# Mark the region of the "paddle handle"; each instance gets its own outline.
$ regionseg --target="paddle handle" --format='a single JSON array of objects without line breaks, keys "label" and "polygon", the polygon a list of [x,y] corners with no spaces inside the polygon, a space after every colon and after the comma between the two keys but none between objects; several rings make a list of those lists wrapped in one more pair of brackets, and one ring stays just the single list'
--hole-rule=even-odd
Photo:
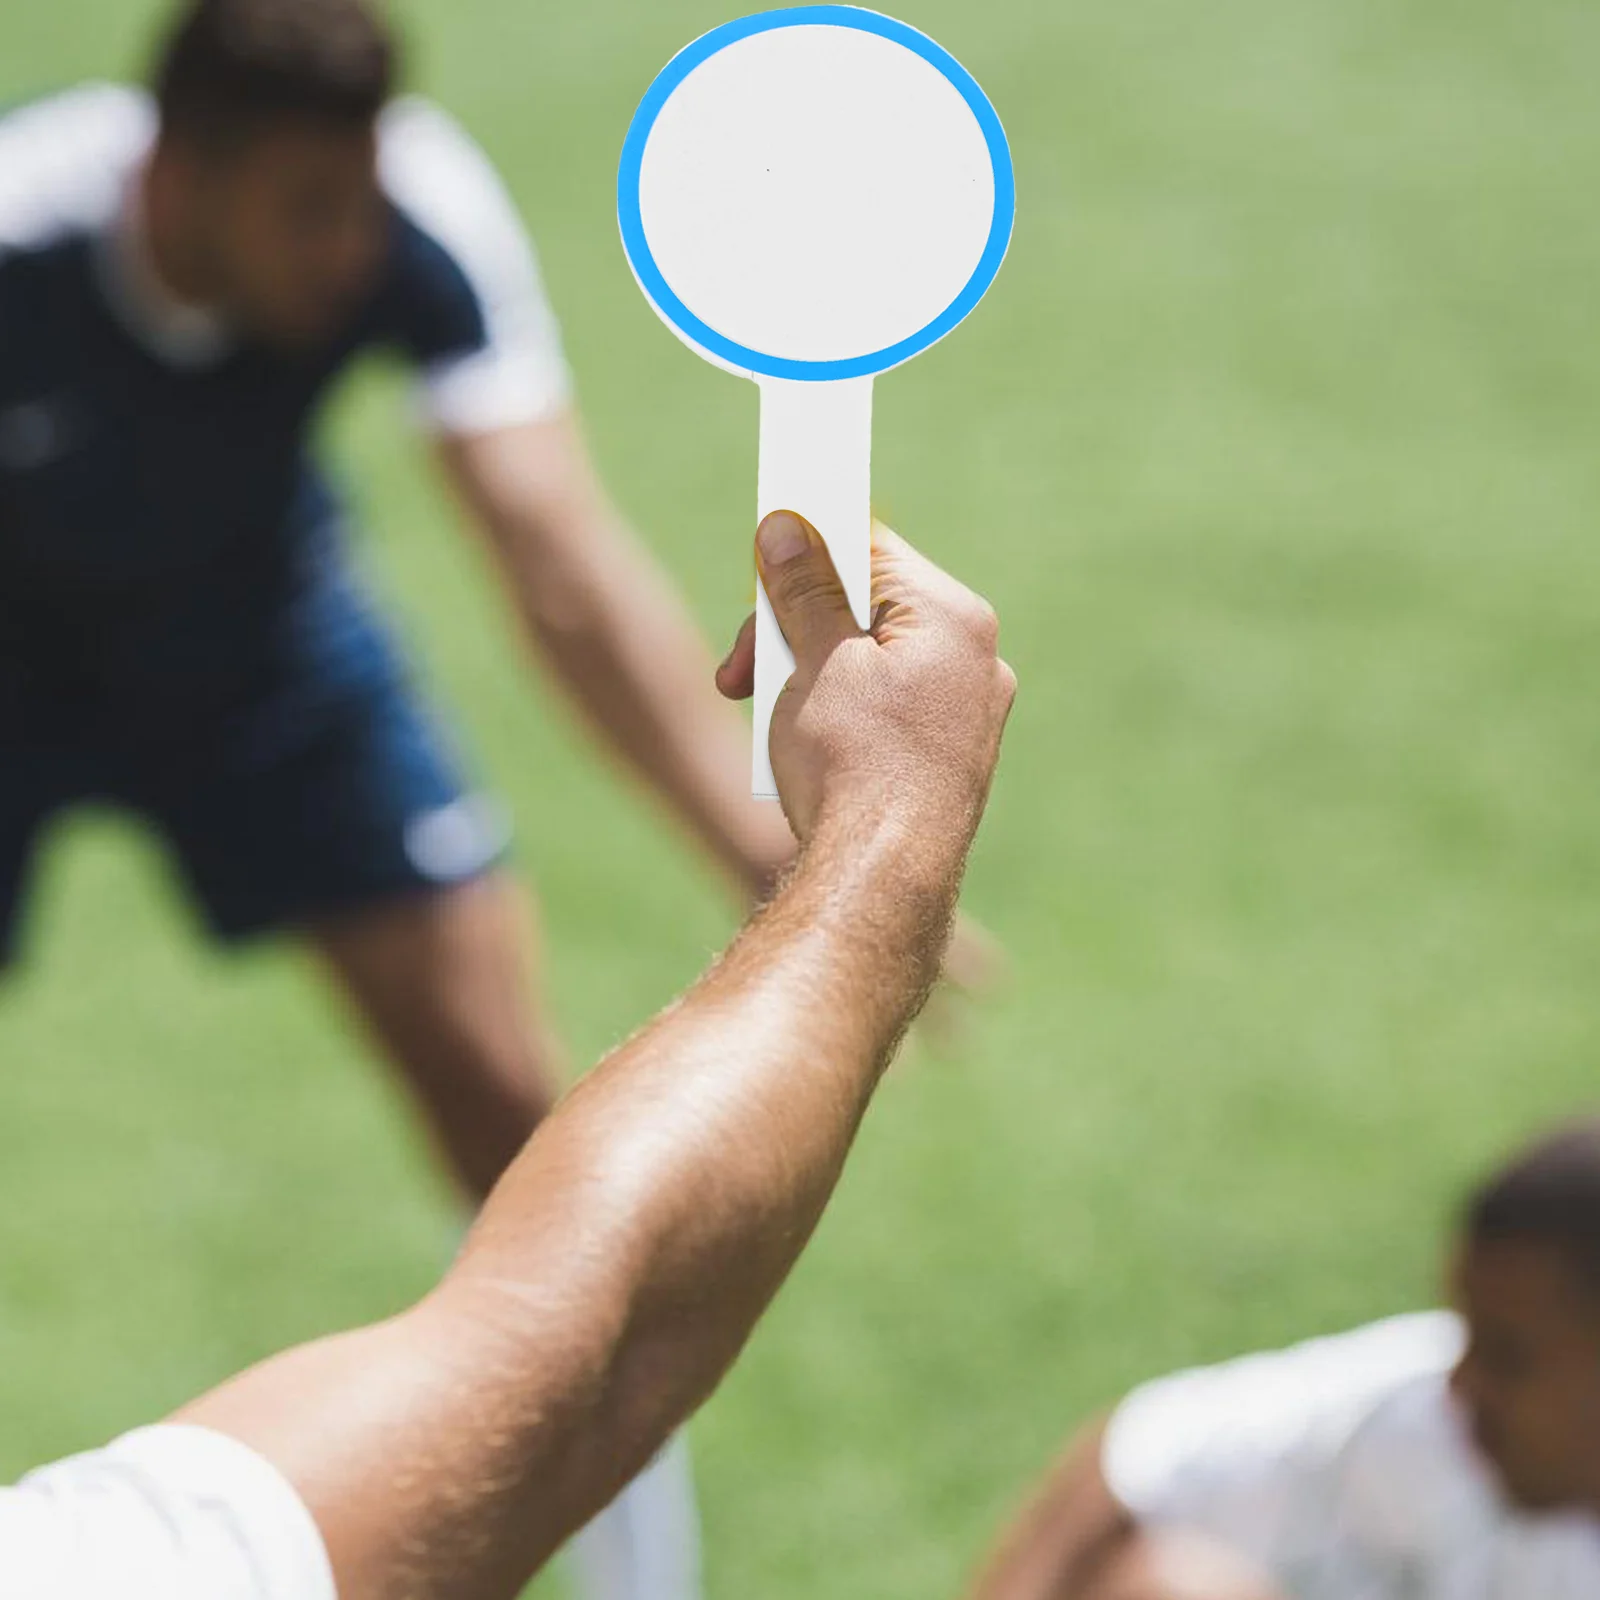
[{"label": "paddle handle", "polygon": [[[871,545],[870,475],[872,376],[821,382],[760,378],[758,521],[775,509],[797,511],[821,533],[839,575],[859,626],[869,626]],[[795,664],[759,577],[757,582],[753,728],[752,796],[776,800],[777,789],[770,761],[769,740],[773,707]]]}]

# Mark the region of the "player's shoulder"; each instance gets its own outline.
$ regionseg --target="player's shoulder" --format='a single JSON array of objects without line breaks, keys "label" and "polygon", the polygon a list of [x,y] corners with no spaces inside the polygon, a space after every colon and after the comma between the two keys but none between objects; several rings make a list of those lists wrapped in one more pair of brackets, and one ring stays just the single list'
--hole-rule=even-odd
[{"label": "player's shoulder", "polygon": [[379,175],[386,196],[404,223],[394,261],[394,284],[403,301],[436,308],[445,302],[475,305],[481,314],[540,301],[543,292],[537,254],[512,198],[489,157],[457,119],[431,100],[410,94],[393,100],[380,116],[378,153]]},{"label": "player's shoulder", "polygon": [[1354,1380],[1378,1383],[1405,1382],[1416,1376],[1448,1369],[1458,1359],[1464,1340],[1464,1328],[1457,1314],[1442,1309],[1397,1314],[1341,1333],[1314,1338],[1290,1347],[1284,1354],[1312,1365],[1346,1373]]},{"label": "player's shoulder", "polygon": [[1446,1370],[1458,1356],[1464,1334],[1459,1319],[1449,1311],[1424,1311],[1396,1315],[1339,1332],[1314,1336],[1274,1349],[1239,1356],[1215,1365],[1173,1375],[1200,1383],[1227,1383],[1303,1393],[1360,1390],[1379,1391],[1426,1373]]},{"label": "player's shoulder", "polygon": [[1346,1331],[1314,1337],[1280,1348],[1236,1357],[1217,1364],[1177,1372],[1136,1389],[1121,1408],[1126,1415],[1165,1419],[1186,1418],[1198,1434],[1214,1428],[1257,1434],[1264,1445],[1270,1440],[1320,1453],[1336,1449],[1393,1395],[1411,1385],[1441,1381],[1459,1354],[1463,1335],[1459,1320],[1450,1312],[1432,1311],[1390,1317]]},{"label": "player's shoulder", "polygon": [[501,177],[485,151],[458,119],[436,102],[419,94],[399,95],[384,108],[378,123],[378,160],[380,180],[391,201],[421,223],[472,216],[487,207],[506,205]]},{"label": "player's shoulder", "polygon": [[1264,1411],[1275,1407],[1302,1412],[1309,1433],[1344,1435],[1392,1397],[1418,1383],[1431,1384],[1443,1379],[1460,1354],[1464,1335],[1460,1321],[1451,1311],[1433,1310],[1395,1315],[1348,1330],[1307,1339],[1277,1350],[1243,1358],[1213,1370],[1218,1385],[1250,1391]]},{"label": "player's shoulder", "polygon": [[1102,1466],[1114,1494],[1138,1514],[1155,1514],[1163,1507],[1224,1501],[1250,1503],[1260,1494],[1293,1495],[1336,1470],[1347,1449],[1398,1396],[1441,1394],[1462,1333],[1451,1314],[1431,1312],[1404,1316],[1156,1378],[1134,1389],[1112,1413],[1103,1445]]},{"label": "player's shoulder", "polygon": [[0,115],[0,256],[44,248],[65,235],[97,227],[116,207],[125,175],[148,145],[157,124],[154,105],[144,91],[125,85],[98,81],[77,86],[17,105]]}]

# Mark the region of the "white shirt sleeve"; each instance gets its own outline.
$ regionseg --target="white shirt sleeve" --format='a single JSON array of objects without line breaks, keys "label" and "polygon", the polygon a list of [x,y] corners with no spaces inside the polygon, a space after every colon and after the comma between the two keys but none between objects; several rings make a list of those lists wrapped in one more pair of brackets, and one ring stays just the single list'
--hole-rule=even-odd
[{"label": "white shirt sleeve", "polygon": [[1139,1520],[1154,1525],[1182,1526],[1210,1534],[1269,1562],[1311,1538],[1337,1502],[1341,1453],[1377,1405],[1415,1378],[1446,1373],[1460,1351],[1461,1327],[1453,1314],[1437,1312],[1391,1318],[1362,1329],[1159,1379],[1133,1391],[1110,1418],[1102,1452],[1102,1471],[1112,1494]]},{"label": "white shirt sleeve", "polygon": [[272,1464],[230,1436],[192,1425],[165,1424],[133,1431],[105,1447],[37,1469],[12,1488],[0,1489],[0,1593],[8,1600],[259,1600],[337,1600],[331,1567],[316,1522],[293,1488]]},{"label": "white shirt sleeve", "polygon": [[385,109],[380,126],[379,166],[382,182],[393,202],[446,251],[466,280],[481,312],[486,337],[477,347],[449,353],[431,361],[422,373],[417,400],[425,424],[448,433],[472,433],[544,418],[561,410],[572,398],[573,380],[563,349],[559,323],[546,293],[536,251],[500,178],[485,153],[453,118],[426,99],[407,95]]}]

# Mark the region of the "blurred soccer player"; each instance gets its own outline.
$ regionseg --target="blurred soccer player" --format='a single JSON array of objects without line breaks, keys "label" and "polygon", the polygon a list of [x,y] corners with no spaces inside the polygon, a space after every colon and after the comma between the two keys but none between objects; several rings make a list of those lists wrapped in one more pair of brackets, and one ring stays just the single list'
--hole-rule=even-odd
[{"label": "blurred soccer player", "polygon": [[1155,1381],[1134,1391],[1107,1419],[1086,1429],[1005,1541],[975,1591],[975,1600],[1573,1600],[1600,1595],[1600,1124],[1600,1118],[1566,1127],[1535,1143],[1479,1189],[1466,1206],[1451,1271],[1459,1311],[1404,1315],[1352,1332]]}]

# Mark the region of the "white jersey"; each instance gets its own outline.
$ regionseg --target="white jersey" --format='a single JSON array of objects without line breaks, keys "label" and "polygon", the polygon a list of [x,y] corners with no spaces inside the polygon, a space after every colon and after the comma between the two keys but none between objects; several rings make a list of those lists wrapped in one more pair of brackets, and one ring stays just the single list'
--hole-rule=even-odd
[{"label": "white jersey", "polygon": [[1135,1390],[1113,1414],[1105,1439],[1101,1468],[1113,1494],[1141,1524],[1207,1535],[1254,1559],[1295,1600],[1596,1600],[1600,1595],[1600,1517],[1582,1513],[1533,1516],[1509,1507],[1470,1439],[1447,1382],[1462,1347],[1463,1327],[1452,1313],[1435,1312],[1395,1317],[1358,1330],[1163,1378]]},{"label": "white jersey", "polygon": [[0,1494],[0,1594],[8,1600],[327,1600],[336,1600],[334,1579],[321,1535],[308,1509],[276,1468],[240,1442],[207,1428],[169,1424],[137,1430],[106,1447],[43,1467]]}]

